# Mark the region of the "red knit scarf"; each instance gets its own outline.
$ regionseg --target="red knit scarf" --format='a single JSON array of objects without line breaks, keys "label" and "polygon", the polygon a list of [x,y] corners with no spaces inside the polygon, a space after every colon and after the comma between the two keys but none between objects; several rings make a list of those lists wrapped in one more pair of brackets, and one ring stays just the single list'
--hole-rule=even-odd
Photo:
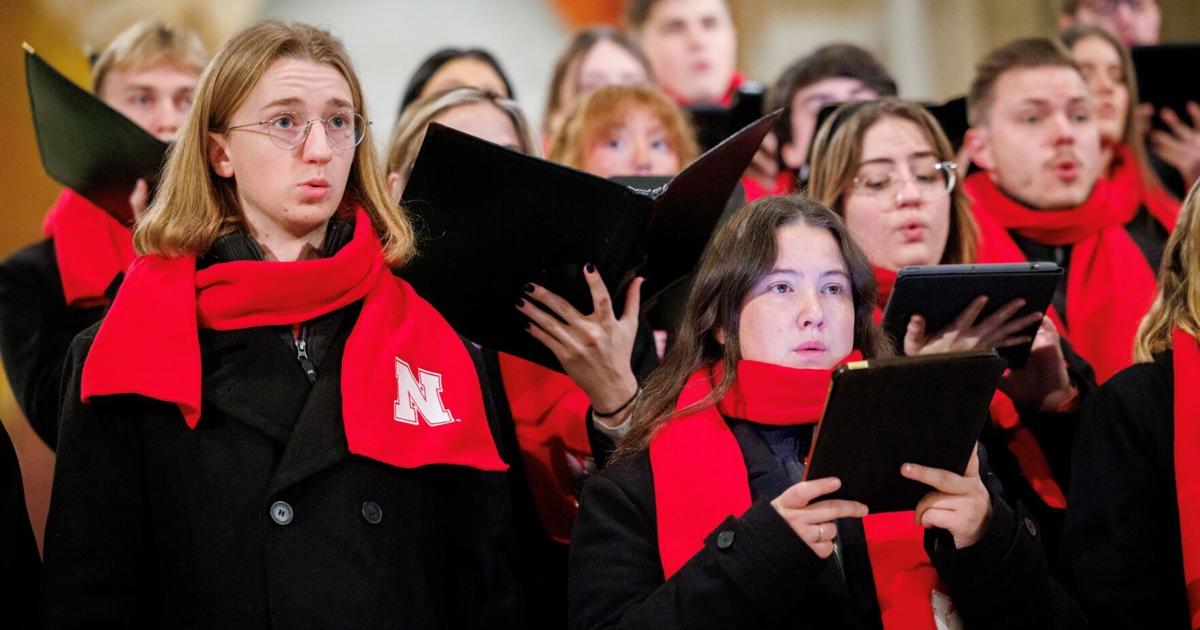
[{"label": "red knit scarf", "polygon": [[[1066,509],[1065,495],[1056,481],[1044,452],[1030,430],[1022,425],[1019,413],[1010,397],[998,390],[994,394],[989,409],[990,418],[994,426],[1001,430],[1006,438],[1008,447],[1025,477],[1033,489],[1048,506],[1058,509]],[[874,313],[878,324],[880,321],[899,274],[895,271],[873,266],[878,287],[877,306]]]},{"label": "red knit scarf", "polygon": [[506,353],[499,353],[499,367],[525,469],[525,475],[543,527],[552,539],[564,544],[568,544],[579,506],[578,495],[581,469],[593,458],[586,425],[590,399],[568,376]]},{"label": "red knit scarf", "polygon": [[109,300],[105,293],[117,275],[126,269],[135,256],[131,231],[106,212],[72,190],[64,188],[54,205],[49,210],[43,222],[43,234],[52,240],[59,272],[67,305],[74,308],[84,308],[106,304]]},{"label": "red knit scarf", "polygon": [[[988,216],[993,221],[981,220],[982,244],[979,262],[1018,262],[1026,259],[1005,230],[1013,230],[1030,239],[1050,245],[1072,245],[1067,282],[1067,316],[1071,324],[1064,332],[1078,352],[1091,363],[1101,383],[1132,362],[1132,345],[1140,320],[1150,307],[1156,289],[1155,272],[1124,228],[1136,215],[1148,193],[1131,158],[1114,170],[1112,178],[1099,180],[1087,201],[1079,207],[1062,210],[1033,210],[1010,198],[997,188],[986,173],[978,173],[966,179],[966,188],[974,203],[976,214]],[[1155,216],[1170,230],[1175,219],[1169,209],[1156,202]]]},{"label": "red knit scarf", "polygon": [[432,464],[453,464],[498,471],[505,468],[496,451],[486,419],[481,389],[473,362],[458,336],[435,310],[387,268],[367,213],[358,209],[353,239],[332,257],[304,262],[227,261],[197,272],[195,257],[142,256],[136,259],[97,334],[82,371],[82,398],[85,403],[97,396],[133,394],[177,404],[188,426],[194,429],[201,417],[201,358],[197,329],[234,330],[254,327],[295,325],[363,300],[362,310],[345,345],[341,382],[343,422],[350,452],[401,468],[412,468]]},{"label": "red knit scarf", "polygon": [[1200,381],[1200,346],[1197,339],[1177,327],[1173,333],[1174,398],[1174,458],[1177,496],[1180,519],[1181,545],[1191,628],[1200,628],[1200,458],[1200,396],[1195,388]]},{"label": "red knit scarf", "polygon": [[[728,516],[741,516],[752,504],[746,466],[739,446],[723,416],[779,426],[816,423],[820,418],[831,382],[831,370],[805,370],[743,360],[739,363],[734,386],[716,406],[667,421],[651,441],[649,450],[654,482],[659,550],[665,577],[670,577],[703,547],[703,539]],[[889,630],[900,628],[934,628],[931,597],[938,578],[923,548],[923,529],[914,523],[914,514],[910,511],[868,516],[863,519],[869,555],[884,627]],[[723,373],[721,363],[694,373],[683,389],[675,409],[680,411],[706,398]],[[862,359],[857,350],[846,361]]]}]

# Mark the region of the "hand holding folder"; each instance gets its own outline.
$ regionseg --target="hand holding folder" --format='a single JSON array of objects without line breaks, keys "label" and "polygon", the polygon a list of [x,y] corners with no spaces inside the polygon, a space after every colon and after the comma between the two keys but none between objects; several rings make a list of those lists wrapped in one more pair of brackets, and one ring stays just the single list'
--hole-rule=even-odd
[{"label": "hand holding folder", "polygon": [[39,150],[44,169],[56,181],[72,189],[126,225],[132,225],[134,220],[129,198],[139,179],[149,182],[151,191],[165,160],[168,145],[152,136],[135,123],[65,77],[41,58],[27,43],[24,48],[27,85]]},{"label": "hand holding folder", "polygon": [[835,371],[829,397],[814,438],[805,472],[805,479],[838,477],[842,486],[827,497],[865,503],[872,513],[913,510],[932,487],[901,475],[901,465],[911,463],[930,469],[941,469],[961,475],[966,473],[992,398],[1006,363],[992,352],[973,352],[862,361],[845,365]]},{"label": "hand holding folder", "polygon": [[646,279],[642,294],[646,302],[693,271],[745,167],[779,114],[762,118],[697,159],[667,184],[649,189],[637,189],[504,148],[439,125],[430,126],[401,201],[418,232],[418,256],[400,273],[462,334],[477,343],[560,370],[552,354],[524,331],[525,318],[512,307],[527,283],[535,283],[564,298],[583,314],[592,312],[591,295],[584,280],[583,266],[590,262],[600,271],[616,312],[623,312],[624,287],[637,274]]}]

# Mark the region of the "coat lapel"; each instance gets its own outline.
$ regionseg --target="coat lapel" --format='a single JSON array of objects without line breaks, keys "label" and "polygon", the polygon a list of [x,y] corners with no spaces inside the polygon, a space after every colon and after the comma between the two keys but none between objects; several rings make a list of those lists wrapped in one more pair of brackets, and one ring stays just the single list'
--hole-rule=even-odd
[{"label": "coat lapel", "polygon": [[[263,328],[219,332],[202,330],[200,339],[203,359],[202,402],[226,418],[235,420],[253,428],[280,444],[287,443],[296,417],[301,411],[309,385],[303,373],[298,367],[282,364],[279,358],[287,356],[284,341],[276,331]],[[198,430],[205,426],[205,416],[213,417],[207,409],[202,415]]]}]

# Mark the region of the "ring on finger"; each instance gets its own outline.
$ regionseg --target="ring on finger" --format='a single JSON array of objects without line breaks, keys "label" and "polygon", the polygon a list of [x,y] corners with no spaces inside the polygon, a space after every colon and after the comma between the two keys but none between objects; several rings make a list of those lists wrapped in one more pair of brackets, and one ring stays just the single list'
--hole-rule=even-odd
[{"label": "ring on finger", "polygon": [[818,535],[815,543],[821,543],[825,541],[824,534],[824,530],[822,525],[818,525]]}]

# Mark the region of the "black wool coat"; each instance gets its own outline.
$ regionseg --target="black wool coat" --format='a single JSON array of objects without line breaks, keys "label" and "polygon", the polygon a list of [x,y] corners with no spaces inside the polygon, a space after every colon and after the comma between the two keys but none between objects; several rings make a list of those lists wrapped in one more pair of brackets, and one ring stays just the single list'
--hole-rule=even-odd
[{"label": "black wool coat", "polygon": [[19,463],[11,441],[6,430],[0,424],[0,576],[3,576],[4,586],[0,590],[0,611],[6,627],[21,628],[38,628],[37,611],[38,589],[41,562],[26,507]]},{"label": "black wool coat", "polygon": [[[740,517],[728,517],[705,539],[703,548],[668,580],[664,579],[658,548],[654,486],[648,451],[643,451],[612,463],[586,484],[571,547],[569,595],[570,627],[576,630],[623,628],[721,628],[877,628],[881,625],[860,519],[842,519],[838,523],[842,560],[840,569],[833,558],[823,560],[816,556],[768,502],[774,497],[755,497],[752,506]],[[1072,628],[1084,625],[1077,607],[1049,575],[1034,523],[1021,508],[1011,509],[995,490],[995,478],[985,471],[992,496],[992,515],[988,529],[976,546],[956,551],[946,532],[926,534],[925,547],[967,628]],[[769,473],[777,465],[768,451],[745,440],[746,432],[734,431],[751,477]]]},{"label": "black wool coat", "polygon": [[[71,342],[77,334],[99,321],[107,307],[74,308],[67,306],[52,240],[44,240],[16,252],[0,264],[0,356],[18,404],[39,436],[52,450],[56,448],[63,368]],[[109,296],[114,296],[123,274],[118,274],[110,285]]]},{"label": "black wool coat", "polygon": [[1072,477],[1063,540],[1065,582],[1096,628],[1189,628],[1188,609],[1183,570],[1174,458],[1174,390],[1173,353],[1156,354],[1152,363],[1138,363],[1116,374],[1099,389],[1085,408],[1075,446]]},{"label": "black wool coat", "polygon": [[[55,478],[45,544],[43,617],[48,627],[247,628],[520,628],[510,508],[504,474],[443,465],[401,470],[348,452],[341,412],[341,363],[344,346],[362,305],[358,302],[305,324],[316,380],[310,383],[286,328],[265,327],[223,332],[201,329],[202,413],[198,427],[189,430],[176,406],[137,396],[111,396],[80,403],[80,373],[96,329],[82,332],[71,347]],[[487,401],[486,374],[477,366]]]}]

